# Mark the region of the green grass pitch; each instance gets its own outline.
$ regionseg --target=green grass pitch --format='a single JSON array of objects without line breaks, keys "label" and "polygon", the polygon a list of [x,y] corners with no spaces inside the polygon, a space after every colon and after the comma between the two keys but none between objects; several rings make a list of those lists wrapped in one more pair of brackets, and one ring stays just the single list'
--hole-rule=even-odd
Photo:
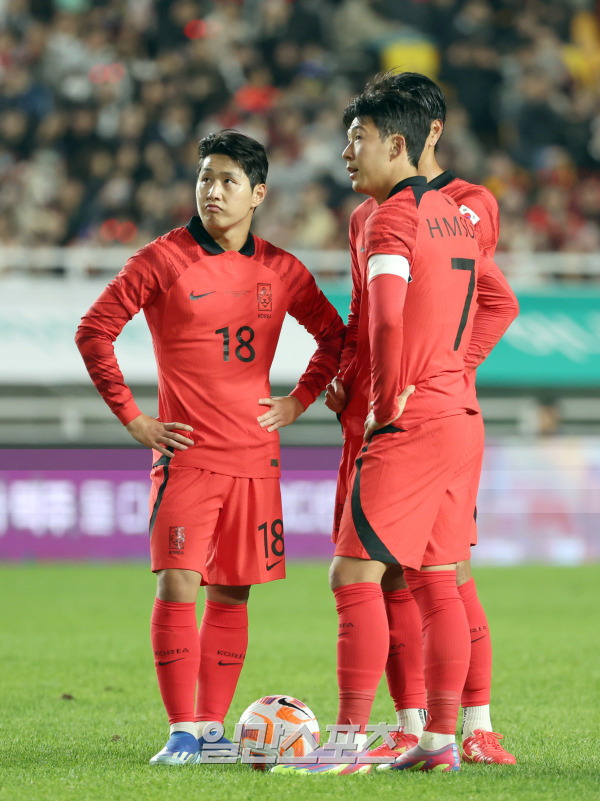
[{"label": "green grass pitch", "polygon": [[[2,677],[0,695],[0,798],[12,801],[108,801],[112,799],[211,799],[227,801],[286,799],[408,799],[418,801],[484,800],[523,801],[600,798],[598,605],[600,566],[573,568],[533,567],[477,570],[479,592],[488,613],[495,651],[492,720],[519,761],[516,767],[465,765],[459,774],[382,774],[336,777],[279,776],[255,772],[245,765],[191,766],[187,768],[150,767],[147,760],[164,745],[168,730],[156,684],[149,642],[149,620],[155,581],[145,564],[110,565],[41,565],[0,567]],[[323,727],[336,719],[335,645],[336,615],[327,584],[327,565],[290,563],[287,581],[253,588],[250,604],[250,642],[245,666],[226,725],[230,735],[243,708],[263,694],[288,693],[310,704]],[[394,720],[393,709],[383,681],[374,706],[372,721]]]}]

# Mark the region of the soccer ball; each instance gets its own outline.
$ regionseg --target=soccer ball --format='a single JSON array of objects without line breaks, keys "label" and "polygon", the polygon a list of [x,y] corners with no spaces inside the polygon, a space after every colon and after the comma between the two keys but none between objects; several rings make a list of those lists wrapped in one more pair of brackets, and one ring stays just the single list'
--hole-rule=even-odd
[{"label": "soccer ball", "polygon": [[240,732],[240,745],[243,761],[249,762],[254,769],[263,770],[277,763],[282,756],[300,758],[308,754],[318,746],[320,734],[318,721],[309,707],[294,697],[287,695],[272,695],[261,698],[250,705],[243,713],[238,724]]}]

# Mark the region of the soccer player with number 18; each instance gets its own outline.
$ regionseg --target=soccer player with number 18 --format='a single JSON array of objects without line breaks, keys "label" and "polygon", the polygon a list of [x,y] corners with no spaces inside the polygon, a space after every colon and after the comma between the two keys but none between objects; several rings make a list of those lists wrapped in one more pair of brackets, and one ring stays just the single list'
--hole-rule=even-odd
[{"label": "soccer player with number 18", "polygon": [[[221,131],[200,141],[196,196],[199,215],[136,252],[84,316],[75,337],[91,378],[108,405],[135,440],[153,449],[150,504],[150,545],[152,570],[157,574],[157,593],[151,618],[151,638],[159,687],[170,724],[170,737],[165,747],[150,760],[151,764],[192,764],[200,760],[203,749],[215,755],[215,731],[224,723],[243,664],[248,640],[247,602],[251,585],[285,578],[285,560],[280,488],[279,428],[293,422],[316,398],[337,371],[344,335],[344,324],[304,266],[294,256],[249,233],[253,212],[265,198],[268,163],[263,146],[236,131]],[[159,419],[141,414],[118,366],[112,345],[124,326],[142,308],[153,338],[159,383]],[[289,397],[270,397],[269,372],[286,312],[292,315],[315,337],[318,347]],[[196,600],[201,584],[206,586],[206,603],[199,632],[196,621]],[[231,743],[223,737],[220,743],[229,755]]]}]

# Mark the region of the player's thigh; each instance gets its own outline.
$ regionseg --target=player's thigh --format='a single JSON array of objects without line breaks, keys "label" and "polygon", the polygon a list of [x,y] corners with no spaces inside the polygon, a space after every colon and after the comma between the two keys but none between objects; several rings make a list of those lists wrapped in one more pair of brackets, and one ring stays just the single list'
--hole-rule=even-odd
[{"label": "player's thigh", "polygon": [[470,549],[473,539],[474,513],[482,462],[484,433],[481,415],[464,415],[459,419],[462,429],[460,458],[449,482],[437,514],[423,561],[426,566],[446,564],[470,560]]},{"label": "player's thigh", "polygon": [[224,505],[214,537],[210,544],[207,562],[207,574],[202,583],[234,586],[259,584],[285,577],[285,546],[280,487],[279,479],[272,478],[259,479],[235,478]]},{"label": "player's thigh", "polygon": [[153,571],[176,569],[189,570],[205,575],[208,549],[215,532],[224,502],[231,488],[232,478],[196,468],[159,464],[152,469],[151,478],[152,486],[150,498],[150,546]]}]

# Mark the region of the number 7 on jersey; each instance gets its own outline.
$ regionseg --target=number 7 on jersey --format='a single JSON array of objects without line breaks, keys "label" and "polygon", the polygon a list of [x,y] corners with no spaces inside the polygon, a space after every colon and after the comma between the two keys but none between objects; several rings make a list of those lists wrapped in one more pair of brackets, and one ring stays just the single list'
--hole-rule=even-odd
[{"label": "number 7 on jersey", "polygon": [[451,258],[452,270],[465,270],[470,272],[469,282],[465,302],[456,337],[454,344],[454,351],[458,350],[461,340],[463,332],[467,322],[475,284],[475,265],[476,263],[474,259],[456,258]]}]

